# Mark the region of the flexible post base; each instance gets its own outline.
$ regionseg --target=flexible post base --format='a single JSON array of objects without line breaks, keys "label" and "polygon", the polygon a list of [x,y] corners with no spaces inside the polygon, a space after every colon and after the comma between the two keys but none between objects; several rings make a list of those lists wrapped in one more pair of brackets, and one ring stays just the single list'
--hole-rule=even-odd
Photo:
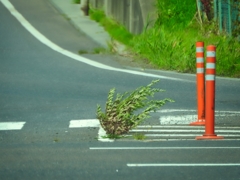
[{"label": "flexible post base", "polygon": [[197,121],[190,123],[190,126],[204,126],[205,124],[205,120],[200,120],[202,121],[197,120]]},{"label": "flexible post base", "polygon": [[212,135],[208,135],[198,136],[197,135],[196,140],[220,140],[225,138],[222,136],[218,136],[214,134]]}]

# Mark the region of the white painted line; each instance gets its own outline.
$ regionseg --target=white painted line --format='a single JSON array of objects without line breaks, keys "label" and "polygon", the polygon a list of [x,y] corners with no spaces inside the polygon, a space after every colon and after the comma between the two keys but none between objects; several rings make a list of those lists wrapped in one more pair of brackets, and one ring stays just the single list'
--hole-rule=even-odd
[{"label": "white painted line", "polygon": [[69,128],[75,128],[90,127],[99,127],[100,125],[100,123],[98,119],[89,119],[85,120],[71,120],[69,126]]},{"label": "white painted line", "polygon": [[200,129],[192,130],[185,130],[187,129],[182,130],[168,129],[153,129],[149,130],[141,129],[132,129],[134,130],[130,130],[130,132],[203,132],[206,130],[198,130]]},{"label": "white painted line", "polygon": [[157,110],[156,112],[168,113],[169,112],[196,112],[196,110],[184,109],[167,109],[163,110]]},{"label": "white painted line", "polygon": [[[150,126],[152,125],[141,126],[137,126],[137,128],[149,129],[160,128],[164,129],[165,128],[174,128],[172,129],[176,128],[191,129],[203,129],[206,127],[204,126],[191,126],[188,124],[184,125],[186,126],[182,125],[169,125],[171,126],[165,125],[158,125],[154,126],[156,125]],[[219,126],[215,126],[215,129],[239,129],[240,131],[240,127],[231,127]]]},{"label": "white painted line", "polygon": [[0,130],[21,130],[26,122],[0,122]]},{"label": "white painted line", "polygon": [[[150,137],[195,137],[198,135],[196,134],[145,134],[145,136]],[[201,133],[200,135],[202,135]]]},{"label": "white painted line", "polygon": [[98,135],[98,140],[102,142],[114,142],[114,140],[113,139],[105,138],[106,137],[106,133],[104,129],[102,128],[98,119],[84,119],[86,120],[82,119],[84,120],[71,120],[69,126],[69,128],[80,128],[95,127],[99,128]]},{"label": "white painted line", "polygon": [[192,150],[199,149],[240,149],[240,147],[91,147],[88,149],[93,150],[190,150],[194,149]]},{"label": "white painted line", "polygon": [[[169,115],[171,116],[162,116],[158,119],[160,120],[160,124],[188,124],[197,120],[197,115],[173,115],[175,116]],[[221,113],[223,114],[215,114],[215,116],[225,117],[226,116],[236,116],[236,114],[239,115],[238,112],[231,112],[231,114],[224,114],[222,111]],[[159,112],[161,112],[160,110]],[[228,111],[227,113],[229,113]]]},{"label": "white painted line", "polygon": [[218,166],[240,166],[240,163],[207,163],[191,164],[185,164],[181,163],[177,164],[172,163],[168,164],[163,163],[161,164],[127,164],[128,167],[180,167],[193,166],[197,167],[202,166],[202,167],[207,166],[217,167]]},{"label": "white painted line", "polygon": [[195,81],[191,81],[177,78],[173,78],[165,76],[161,76],[159,75],[141,72],[130,70],[116,68],[102,64],[86,58],[73,53],[62,48],[52,42],[48,39],[31,25],[14,7],[8,0],[0,0],[2,3],[10,12],[22,25],[25,28],[37,39],[41,42],[49,47],[54,50],[66,56],[78,61],[89,65],[94,67],[112,71],[122,72],[125,73],[137,75],[156,78],[173,80],[178,81],[193,82]]},{"label": "white painted line", "polygon": [[[196,134],[145,134],[145,136],[150,137],[195,137],[198,135]],[[218,134],[216,135],[220,135],[224,137],[240,137],[240,134]],[[200,135],[202,135],[201,133]]]},{"label": "white painted line", "polygon": [[150,126],[152,125],[144,125],[146,126],[142,125],[144,126],[141,125],[136,127],[139,128],[151,129],[154,128],[164,128],[162,129],[167,128],[182,128],[186,129],[184,128],[188,129],[192,128],[194,129],[199,128],[197,129],[204,128],[204,126],[191,126],[188,124],[184,125],[186,126],[182,125],[169,125],[171,126],[165,125],[156,125]]},{"label": "white painted line", "polygon": [[[144,129],[132,129],[134,130],[130,130],[130,132],[205,132],[205,130],[196,129],[194,130],[189,130],[183,129],[185,130],[181,129],[183,130],[169,129],[146,129],[148,130]],[[225,132],[232,133],[240,133],[240,130],[215,130],[216,133],[220,133],[222,132],[227,133]]]},{"label": "white painted line", "polygon": [[[188,109],[166,109],[162,110],[157,110],[156,112],[168,113],[169,112],[196,112],[196,110]],[[215,113],[227,113],[240,114],[240,111],[225,111],[215,110]]]},{"label": "white painted line", "polygon": [[197,117],[197,115],[179,115],[175,116],[161,116],[159,120],[160,120],[160,124],[187,124],[191,122],[196,121]]},{"label": "white painted line", "polygon": [[113,139],[105,138],[106,134],[105,130],[100,126],[98,134],[98,140],[102,142],[114,142],[114,140]]}]

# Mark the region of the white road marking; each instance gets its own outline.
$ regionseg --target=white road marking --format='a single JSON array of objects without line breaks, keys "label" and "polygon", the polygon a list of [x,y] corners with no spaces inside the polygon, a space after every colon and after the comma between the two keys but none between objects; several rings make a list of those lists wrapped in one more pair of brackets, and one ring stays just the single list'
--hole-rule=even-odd
[{"label": "white road marking", "polygon": [[99,128],[98,135],[98,140],[104,142],[114,142],[114,140],[107,138],[105,137],[107,136],[105,131],[100,125],[100,123],[98,119],[84,119],[86,120],[82,119],[84,120],[71,120],[69,126],[69,128],[82,128],[91,127],[95,127]]},{"label": "white road marking", "polygon": [[141,129],[132,129],[134,130],[130,130],[130,132],[174,132],[172,133],[177,132],[204,132],[204,130],[197,130],[199,129],[191,130],[185,130],[187,129],[182,130],[168,129],[147,129],[149,130]]},{"label": "white road marking", "polygon": [[74,128],[89,127],[99,127],[100,125],[99,120],[97,119],[89,119],[85,120],[71,120],[69,126],[69,128]]},{"label": "white road marking", "polygon": [[[137,128],[129,131],[132,132],[138,132],[145,133],[143,134],[147,137],[154,138],[154,137],[159,138],[171,138],[171,141],[173,137],[178,137],[181,139],[185,137],[187,138],[192,137],[196,137],[197,135],[201,135],[205,132],[205,128],[204,127],[194,126],[190,126],[172,125],[168,126],[164,125],[160,125],[152,126],[146,125],[148,126],[137,126]],[[104,142],[114,142],[114,140],[112,139],[106,138],[106,133],[104,129],[100,126],[100,123],[98,119],[83,119],[81,120],[71,120],[69,124],[69,128],[81,128],[94,127],[99,128],[98,135],[98,140]],[[215,129],[215,134],[230,138],[235,136],[235,140],[237,140],[236,138],[240,138],[240,127],[220,127],[216,126]],[[170,134],[155,134],[157,133],[172,133]],[[147,133],[156,133],[154,134],[145,134]],[[227,133],[236,133],[234,134],[225,134]],[[181,133],[187,133],[185,134],[179,134]],[[128,136],[133,136],[131,135],[125,135]],[[155,128],[160,128],[158,129]]]},{"label": "white road marking", "polygon": [[158,119],[160,120],[160,124],[188,124],[194,121],[196,121],[197,117],[197,115],[180,115],[176,116],[162,116]]},{"label": "white road marking", "polygon": [[166,164],[168,163],[163,163],[159,164],[127,164],[128,167],[175,167],[192,166],[197,166],[195,167],[203,166],[201,167],[208,166],[216,166],[214,167],[219,166],[240,166],[240,163],[196,163],[196,164],[174,163]]},{"label": "white road marking", "polygon": [[[167,128],[171,128],[175,129],[173,128],[188,129],[204,129],[204,126],[193,126],[187,125],[189,126],[184,125],[186,126],[182,125],[168,125],[170,126],[166,125],[156,125],[150,126],[152,125],[148,125],[144,126],[137,126],[137,128],[142,128],[149,129],[160,128],[162,129]],[[240,131],[240,127],[231,127],[219,126],[215,126],[215,129],[239,129]]]},{"label": "white road marking", "polygon": [[88,149],[93,150],[188,150],[203,149],[203,150],[206,149],[206,150],[211,149],[240,149],[240,147],[91,147]]},{"label": "white road marking", "polygon": [[[196,134],[145,134],[146,137],[195,137],[198,135]],[[240,134],[217,134],[225,137],[240,137]]]},{"label": "white road marking", "polygon": [[165,76],[161,76],[159,75],[141,72],[137,71],[122,69],[116,68],[99,63],[81,56],[75,54],[60,47],[52,42],[48,39],[31,25],[14,7],[8,0],[0,0],[0,1],[21,24],[26,29],[37,39],[41,42],[49,47],[54,50],[66,56],[78,61],[89,65],[94,67],[103,69],[108,70],[120,72],[137,75],[143,76],[156,78],[173,80],[180,81],[190,82],[194,82],[195,81],[191,81],[177,78],[173,78]]},{"label": "white road marking", "polygon": [[106,138],[106,133],[104,129],[100,126],[98,134],[98,140],[102,142],[114,142],[114,140],[112,139]]},{"label": "white road marking", "polygon": [[[185,129],[183,130],[167,129],[146,129],[148,130],[144,129],[132,129],[134,130],[130,130],[130,132],[174,132],[172,133],[177,132],[205,132],[205,130],[198,130],[200,129],[190,130],[192,129],[188,130]],[[240,130],[215,130],[216,133],[226,132],[231,133],[240,133]]]},{"label": "white road marking", "polygon": [[[186,109],[165,109],[163,110],[159,110],[155,112],[159,112],[166,113],[171,112],[196,112],[196,110]],[[227,113],[240,114],[240,111],[225,111],[215,110],[215,113],[223,113],[221,114]]]},{"label": "white road marking", "polygon": [[184,109],[167,109],[163,110],[157,110],[156,112],[168,113],[169,112],[196,112],[196,110]]},{"label": "white road marking", "polygon": [[[188,124],[197,120],[197,116],[196,114],[188,115],[184,114],[186,115],[178,115],[160,116],[159,120],[160,122],[160,124]],[[240,114],[240,112],[238,111],[215,111],[215,115],[216,117],[235,116],[239,116]],[[160,113],[177,112],[194,112],[194,110],[179,110],[175,109],[177,110],[171,110],[157,111]]]},{"label": "white road marking", "polygon": [[26,122],[0,122],[0,130],[21,130]]}]

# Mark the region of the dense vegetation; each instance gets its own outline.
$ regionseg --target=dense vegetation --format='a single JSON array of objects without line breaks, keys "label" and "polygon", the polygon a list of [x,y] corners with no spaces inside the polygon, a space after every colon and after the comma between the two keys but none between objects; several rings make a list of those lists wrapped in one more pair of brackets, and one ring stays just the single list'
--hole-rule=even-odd
[{"label": "dense vegetation", "polygon": [[147,59],[153,64],[158,66],[160,69],[173,70],[181,72],[187,72],[194,73],[196,69],[195,66],[195,43],[198,41],[205,41],[205,46],[210,45],[216,45],[217,49],[217,60],[216,73],[221,76],[240,77],[240,42],[238,38],[230,37],[225,33],[220,33],[217,24],[214,20],[209,20],[209,17],[206,16],[203,21],[200,17],[197,10],[196,0],[156,0],[158,18],[152,28],[145,28],[146,30],[141,34],[137,36],[133,36],[123,27],[118,25],[118,23],[106,18],[103,13],[99,16],[99,11],[92,11],[92,18],[98,20],[110,33],[114,39],[116,39],[130,47],[132,51],[142,58]]}]

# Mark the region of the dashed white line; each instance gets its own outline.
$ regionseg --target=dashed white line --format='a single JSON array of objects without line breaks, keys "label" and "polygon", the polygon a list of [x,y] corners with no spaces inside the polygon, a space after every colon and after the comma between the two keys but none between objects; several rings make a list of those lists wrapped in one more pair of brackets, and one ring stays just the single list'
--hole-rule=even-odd
[{"label": "dashed white line", "polygon": [[89,119],[85,120],[71,120],[69,126],[69,128],[74,128],[89,127],[99,127],[100,125],[99,120],[97,119]]},{"label": "dashed white line", "polygon": [[0,122],[0,130],[21,130],[26,122]]},{"label": "dashed white line", "polygon": [[240,149],[240,147],[233,146],[235,147],[91,147],[88,149],[93,150],[188,150],[203,149],[203,150],[206,149],[206,150],[209,149]]}]

